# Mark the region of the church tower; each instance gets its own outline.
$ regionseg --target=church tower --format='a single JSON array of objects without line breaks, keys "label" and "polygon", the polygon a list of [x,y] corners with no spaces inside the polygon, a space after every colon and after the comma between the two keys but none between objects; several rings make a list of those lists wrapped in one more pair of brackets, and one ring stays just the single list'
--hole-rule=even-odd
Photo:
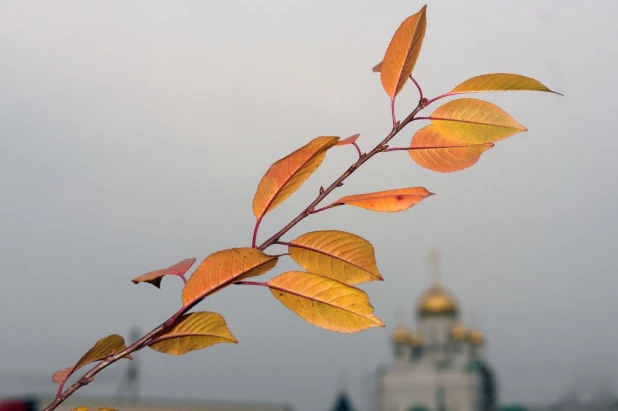
[{"label": "church tower", "polygon": [[432,280],[431,287],[419,297],[414,315],[416,330],[412,331],[401,320],[390,337],[393,350],[393,361],[381,374],[379,384],[379,403],[380,411],[492,411],[497,409],[494,377],[483,356],[484,336],[480,330],[470,330],[460,322],[460,307],[455,297],[441,285],[439,268],[440,256],[436,253],[430,253],[429,258]]}]

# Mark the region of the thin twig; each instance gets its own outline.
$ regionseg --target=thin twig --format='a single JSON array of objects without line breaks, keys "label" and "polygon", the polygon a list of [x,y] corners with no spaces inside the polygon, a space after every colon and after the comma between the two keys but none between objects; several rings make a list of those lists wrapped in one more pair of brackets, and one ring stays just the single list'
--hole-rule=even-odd
[{"label": "thin twig", "polygon": [[353,164],[338,178],[327,188],[320,192],[316,199],[283,228],[261,244],[258,248],[263,251],[268,247],[276,242],[293,227],[305,218],[310,215],[317,205],[329,194],[338,187],[357,169],[375,155],[380,152],[387,150],[387,143],[393,138],[408,124],[415,119],[415,115],[425,107],[419,103],[415,109],[400,123],[396,124],[388,135],[368,153],[360,158]]},{"label": "thin twig", "polygon": [[43,411],[50,411],[55,409],[70,396],[76,391],[82,387],[88,384],[93,380],[95,375],[110,365],[123,358],[127,355],[144,348],[151,338],[163,331],[167,328],[166,322],[158,326],[146,334],[141,338],[120,352],[109,357],[99,363],[87,372],[61,394],[56,397]]},{"label": "thin twig", "polygon": [[410,75],[410,78],[411,80],[415,85],[416,86],[419,93],[419,101],[423,101],[424,99],[424,97],[422,89],[419,83]]}]

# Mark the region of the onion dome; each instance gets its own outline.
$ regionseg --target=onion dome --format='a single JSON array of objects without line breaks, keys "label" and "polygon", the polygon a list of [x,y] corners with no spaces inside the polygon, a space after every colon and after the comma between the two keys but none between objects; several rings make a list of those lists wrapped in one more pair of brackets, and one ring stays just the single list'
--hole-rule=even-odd
[{"label": "onion dome", "polygon": [[457,316],[459,312],[458,305],[454,297],[444,290],[438,282],[435,282],[429,290],[421,296],[416,313],[420,316]]},{"label": "onion dome", "polygon": [[479,330],[473,330],[469,332],[467,336],[467,340],[472,344],[476,346],[480,346],[484,345],[485,341],[485,338],[483,333]]},{"label": "onion dome", "polygon": [[410,334],[410,333],[406,327],[400,325],[394,330],[392,335],[391,338],[395,343],[404,343],[408,342]]},{"label": "onion dome", "polygon": [[466,339],[468,332],[467,328],[461,324],[458,323],[453,326],[451,330],[451,336],[453,340],[461,341]]}]

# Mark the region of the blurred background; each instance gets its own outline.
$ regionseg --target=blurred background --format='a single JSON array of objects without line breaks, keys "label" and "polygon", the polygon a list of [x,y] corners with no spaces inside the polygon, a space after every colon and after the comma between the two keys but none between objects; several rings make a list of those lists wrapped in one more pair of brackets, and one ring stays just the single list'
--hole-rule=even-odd
[{"label": "blurred background", "polygon": [[[162,289],[130,283],[131,277],[192,257],[199,260],[220,249],[250,245],[254,221],[251,205],[257,183],[270,164],[317,136],[361,134],[359,145],[367,152],[391,130],[389,101],[372,67],[381,60],[392,35],[403,19],[419,10],[423,3],[404,1],[225,1],[64,1],[60,2],[5,0],[0,4],[0,215],[0,330],[0,397],[47,398],[55,392],[51,373],[74,363],[98,338],[117,332],[129,339],[133,326],[147,332],[179,308],[182,283],[176,278],[163,279]],[[428,97],[442,94],[469,77],[490,72],[512,72],[536,78],[565,96],[531,92],[476,95],[499,105],[530,130],[498,143],[471,169],[444,175],[419,168],[404,151],[379,155],[356,173],[334,196],[420,185],[437,194],[404,213],[389,214],[342,207],[312,216],[289,233],[288,239],[312,229],[335,229],[353,232],[372,241],[385,282],[363,285],[385,327],[342,336],[309,325],[284,308],[265,288],[231,287],[204,302],[200,308],[221,313],[239,342],[175,357],[148,350],[138,353],[138,394],[118,391],[131,373],[126,362],[106,371],[79,394],[98,399],[137,395],[140,400],[224,404],[276,404],[302,411],[333,409],[343,392],[357,411],[377,410],[382,378],[396,363],[395,330],[405,325],[405,347],[421,324],[420,303],[432,285],[430,250],[440,253],[439,283],[458,313],[436,315],[484,335],[479,356],[491,370],[498,405],[560,410],[609,409],[618,397],[617,267],[618,195],[616,188],[618,140],[614,135],[618,63],[617,2],[454,0],[429,3],[427,34],[414,74]],[[313,199],[320,185],[327,185],[356,159],[354,148],[330,149],[326,161],[297,194],[264,219],[259,238],[264,240],[292,218]],[[398,97],[398,114],[403,118],[419,98],[410,84]],[[412,124],[392,144],[406,147],[418,125]],[[296,266],[285,261],[273,274]]]}]

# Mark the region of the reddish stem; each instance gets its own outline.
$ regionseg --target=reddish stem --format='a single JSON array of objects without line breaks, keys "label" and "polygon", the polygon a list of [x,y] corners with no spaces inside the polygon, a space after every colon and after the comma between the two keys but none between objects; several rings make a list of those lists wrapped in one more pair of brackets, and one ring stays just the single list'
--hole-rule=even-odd
[{"label": "reddish stem", "polygon": [[[410,78],[411,80],[415,85],[416,86],[419,93],[419,101],[425,100],[424,99],[424,97],[422,89],[419,83],[410,75]],[[427,104],[429,103],[424,103]]]},{"label": "reddish stem", "polygon": [[312,214],[315,214],[325,210],[343,205],[342,203],[337,203],[339,204],[331,204],[327,206],[316,209],[313,210],[308,213]]},{"label": "reddish stem", "polygon": [[265,282],[246,281],[240,281],[235,283],[235,284],[240,285],[249,285],[258,286],[269,287],[269,285]]},{"label": "reddish stem", "polygon": [[257,235],[260,223],[261,223],[262,217],[261,217],[257,219],[257,220],[254,228],[252,240],[252,247],[255,248],[256,246]]},{"label": "reddish stem", "polygon": [[392,124],[393,129],[396,129],[397,127],[396,115],[395,110],[395,99],[392,99],[391,102],[391,108]]},{"label": "reddish stem", "polygon": [[443,98],[458,94],[462,94],[460,93],[453,93],[449,92],[438,96],[431,99],[426,102],[425,105],[426,106],[434,102]]},{"label": "reddish stem", "polygon": [[362,153],[360,148],[356,142],[352,143],[352,144],[356,149],[358,153],[360,159],[362,157]]},{"label": "reddish stem", "polygon": [[435,146],[413,147],[399,147],[387,148],[382,152],[403,151],[429,150],[432,149],[440,149],[463,148],[468,148],[478,146],[493,146],[493,143],[483,143],[481,144],[458,145],[442,146]]}]

